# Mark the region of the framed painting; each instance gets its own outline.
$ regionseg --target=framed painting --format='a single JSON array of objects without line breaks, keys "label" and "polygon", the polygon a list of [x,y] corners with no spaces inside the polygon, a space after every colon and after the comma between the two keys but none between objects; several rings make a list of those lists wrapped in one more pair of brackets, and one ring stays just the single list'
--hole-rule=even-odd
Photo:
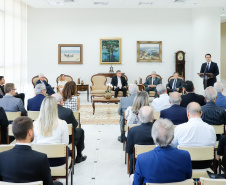
[{"label": "framed painting", "polygon": [[137,62],[162,62],[162,41],[137,41]]},{"label": "framed painting", "polygon": [[101,38],[100,41],[100,64],[122,64],[122,60],[121,43],[121,38]]},{"label": "framed painting", "polygon": [[83,45],[81,44],[58,44],[58,64],[82,64],[83,62]]}]

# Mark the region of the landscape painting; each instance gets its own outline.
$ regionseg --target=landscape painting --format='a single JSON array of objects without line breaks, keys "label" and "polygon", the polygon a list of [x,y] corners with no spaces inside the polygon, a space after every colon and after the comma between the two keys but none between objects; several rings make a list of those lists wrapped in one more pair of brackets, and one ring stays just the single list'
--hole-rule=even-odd
[{"label": "landscape painting", "polygon": [[162,62],[162,41],[137,41],[137,62]]},{"label": "landscape painting", "polygon": [[81,64],[83,63],[82,58],[83,47],[82,44],[59,44],[58,47],[58,63],[61,64]]},{"label": "landscape painting", "polygon": [[107,39],[108,38],[104,39],[100,39],[100,64],[120,64],[122,63],[121,58],[121,39],[119,38],[113,38]]}]

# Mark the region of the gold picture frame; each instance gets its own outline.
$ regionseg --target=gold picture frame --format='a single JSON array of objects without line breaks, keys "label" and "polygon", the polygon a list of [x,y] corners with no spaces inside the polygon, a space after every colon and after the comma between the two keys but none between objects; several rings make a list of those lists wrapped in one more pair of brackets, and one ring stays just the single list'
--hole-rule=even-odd
[{"label": "gold picture frame", "polygon": [[162,41],[137,41],[137,62],[162,62]]},{"label": "gold picture frame", "polygon": [[100,64],[122,64],[122,51],[121,47],[122,43],[121,38],[100,38]]}]

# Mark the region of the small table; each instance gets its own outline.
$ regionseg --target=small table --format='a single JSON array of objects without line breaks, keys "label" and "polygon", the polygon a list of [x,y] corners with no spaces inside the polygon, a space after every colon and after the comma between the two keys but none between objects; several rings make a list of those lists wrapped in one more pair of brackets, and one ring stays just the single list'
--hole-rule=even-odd
[{"label": "small table", "polygon": [[113,98],[109,99],[101,98],[93,98],[92,100],[93,112],[93,116],[95,112],[95,103],[116,103],[120,102],[120,98]]},{"label": "small table", "polygon": [[89,103],[89,85],[87,84],[82,84],[84,85],[78,84],[77,85],[77,91],[87,91],[87,100]]}]

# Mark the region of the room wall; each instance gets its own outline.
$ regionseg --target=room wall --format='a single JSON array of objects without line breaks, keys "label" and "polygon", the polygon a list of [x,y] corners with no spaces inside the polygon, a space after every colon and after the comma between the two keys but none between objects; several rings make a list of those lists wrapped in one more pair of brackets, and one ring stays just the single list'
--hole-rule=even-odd
[{"label": "room wall", "polygon": [[221,24],[221,73],[222,75],[220,76],[224,79],[226,79],[226,70],[225,72],[226,66],[226,51],[225,53],[226,49],[226,22],[225,22]]}]

